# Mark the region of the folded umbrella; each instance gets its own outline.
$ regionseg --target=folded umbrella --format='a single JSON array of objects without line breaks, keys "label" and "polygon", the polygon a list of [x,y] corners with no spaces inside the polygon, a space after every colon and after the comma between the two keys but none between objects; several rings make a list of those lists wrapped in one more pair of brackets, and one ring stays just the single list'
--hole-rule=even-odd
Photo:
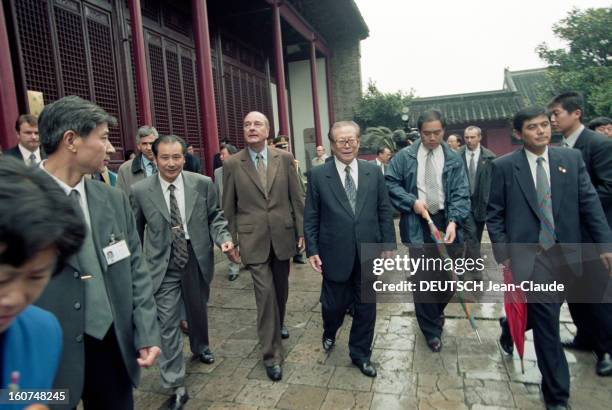
[{"label": "folded umbrella", "polygon": [[[504,293],[504,306],[507,320],[510,332],[520,358],[522,374],[524,374],[524,358],[525,332],[527,324],[527,311],[526,298],[522,289],[518,288],[514,290],[506,290]],[[509,267],[504,266],[503,273],[504,283],[509,284],[514,283],[512,271]]]}]

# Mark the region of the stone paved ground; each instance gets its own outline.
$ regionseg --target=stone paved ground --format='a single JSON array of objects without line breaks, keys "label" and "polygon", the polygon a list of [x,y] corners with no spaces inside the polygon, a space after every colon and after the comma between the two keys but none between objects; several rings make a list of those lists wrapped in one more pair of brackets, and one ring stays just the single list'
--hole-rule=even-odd
[{"label": "stone paved ground", "polygon": [[[532,342],[528,340],[525,355],[525,374],[521,374],[519,359],[505,356],[498,345],[499,327],[497,320],[504,306],[498,304],[479,305],[476,313],[483,343],[479,344],[457,304],[447,306],[442,353],[434,354],[429,351],[416,323],[413,305],[409,303],[379,304],[372,360],[377,366],[378,378],[366,378],[350,362],[347,345],[350,322],[349,316],[337,338],[336,347],[329,356],[324,353],[321,346],[322,323],[319,303],[320,275],[305,265],[292,264],[287,319],[291,337],[283,342],[286,360],[283,369],[283,381],[275,383],[268,380],[261,361],[255,326],[256,314],[252,283],[249,273],[243,270],[238,280],[230,283],[227,279],[225,262],[217,264],[217,276],[213,283],[209,312],[211,346],[216,356],[216,362],[210,366],[191,360],[187,338],[185,344],[190,399],[186,409],[324,409],[328,410],[351,409],[472,409],[543,409],[538,383],[540,378]],[[595,358],[591,353],[567,353],[572,386],[570,403],[573,409],[612,409],[612,378],[599,378],[594,373]],[[158,409],[172,392],[161,387],[158,368],[145,371],[141,385],[135,393],[136,409]],[[565,305],[562,314],[562,335],[568,336],[575,331]]]}]

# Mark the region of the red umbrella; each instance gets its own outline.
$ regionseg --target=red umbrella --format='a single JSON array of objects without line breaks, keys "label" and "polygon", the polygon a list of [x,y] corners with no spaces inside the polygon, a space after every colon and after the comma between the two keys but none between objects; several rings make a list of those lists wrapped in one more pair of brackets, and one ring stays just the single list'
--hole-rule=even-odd
[{"label": "red umbrella", "polygon": [[[514,290],[506,290],[504,293],[504,305],[506,317],[510,332],[520,358],[521,364],[521,370],[524,375],[524,363],[523,359],[524,355],[525,333],[527,322],[527,311],[526,298],[522,289],[518,288]],[[513,279],[512,270],[508,267],[504,266],[503,271],[504,284],[513,284]]]},{"label": "red umbrella", "polygon": [[[445,245],[443,233],[439,230],[433,222],[426,209],[422,217],[427,221],[432,238],[435,240],[439,253],[442,258],[450,258],[450,257]],[[471,308],[471,304],[466,301],[462,291],[457,290],[456,294],[467,318],[478,339],[479,343],[483,343],[479,334],[474,315]],[[453,281],[457,281],[457,275],[454,270],[451,269],[450,274]]]}]

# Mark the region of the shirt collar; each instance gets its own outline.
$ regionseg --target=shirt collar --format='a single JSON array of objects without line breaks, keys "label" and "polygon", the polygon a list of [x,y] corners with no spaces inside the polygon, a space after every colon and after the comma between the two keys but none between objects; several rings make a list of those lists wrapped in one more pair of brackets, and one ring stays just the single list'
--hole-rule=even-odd
[{"label": "shirt collar", "polygon": [[474,150],[473,151],[471,150],[466,146],[465,153],[466,151],[466,155],[473,152],[475,155],[479,154],[481,149],[481,145],[479,144],[477,148]]},{"label": "shirt collar", "polygon": [[268,152],[267,147],[263,147],[265,148],[260,152],[257,152],[252,149],[250,148],[252,147],[247,147],[249,154],[254,163],[255,161],[256,163],[256,158],[257,154],[261,154],[263,158],[264,162],[268,163],[267,162],[267,154]]},{"label": "shirt collar", "polygon": [[178,189],[179,192],[183,187],[183,180],[182,173],[180,173],[176,179],[171,183],[164,180],[160,175],[159,177],[160,185],[161,183],[162,192],[166,192],[171,184],[175,186],[175,193]]},{"label": "shirt collar", "polygon": [[152,166],[152,162],[149,160],[143,155],[141,155],[143,167],[146,168],[150,163]]},{"label": "shirt collar", "polygon": [[545,152],[541,155],[537,155],[526,149],[524,149],[524,150],[526,154],[527,158],[530,162],[537,163],[537,158],[539,157],[543,157],[545,161],[545,163],[549,163],[548,152],[548,147],[545,147]]},{"label": "shirt collar", "polygon": [[571,148],[573,148],[579,136],[585,128],[583,124],[579,124],[581,125],[571,134],[566,138],[565,138],[564,142]]},{"label": "shirt collar", "polygon": [[38,158],[38,155],[40,148],[38,148],[34,151],[31,151],[26,148],[19,143],[18,146],[21,153],[21,154],[27,158],[32,154],[35,154]]},{"label": "shirt collar", "polygon": [[43,160],[39,165],[40,168],[53,178],[58,185],[62,188],[68,196],[72,190],[77,190],[81,196],[81,197],[85,197],[85,183],[84,181],[86,177],[82,176],[79,182],[73,187],[71,187],[61,180],[54,175],[47,171],[44,165],[47,160]]},{"label": "shirt collar", "polygon": [[[342,174],[344,174],[347,165],[346,164],[338,160],[338,159],[335,155],[334,157],[334,161],[337,169],[341,171]],[[352,162],[348,164],[348,165],[351,169],[351,173],[357,171],[357,160],[355,157]]]}]

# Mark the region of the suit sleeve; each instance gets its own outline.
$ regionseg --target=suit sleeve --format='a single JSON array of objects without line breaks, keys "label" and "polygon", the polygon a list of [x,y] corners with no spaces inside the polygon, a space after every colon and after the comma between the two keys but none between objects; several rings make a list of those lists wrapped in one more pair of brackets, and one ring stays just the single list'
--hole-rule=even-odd
[{"label": "suit sleeve", "polygon": [[232,238],[227,228],[228,223],[224,216],[224,212],[219,205],[217,192],[212,182],[206,183],[207,208],[209,230],[213,239],[214,243],[220,247],[222,243],[229,242]]},{"label": "suit sleeve", "polygon": [[223,196],[222,201],[224,213],[228,223],[228,230],[232,238],[234,245],[239,245],[237,233],[236,214],[237,202],[234,171],[231,163],[223,165]]},{"label": "suit sleeve", "polygon": [[297,236],[300,237],[304,236],[304,229],[303,225],[304,217],[304,193],[299,181],[297,172],[296,172],[292,156],[284,156],[286,164],[286,172],[288,172],[289,188],[290,201],[295,224],[296,228]]},{"label": "suit sleeve", "polygon": [[491,184],[491,188],[488,202],[486,223],[488,232],[492,245],[495,259],[499,263],[501,263],[509,258],[509,253],[507,247],[508,242],[505,225],[505,209],[507,205],[505,195],[505,187],[503,169],[494,161],[491,166],[492,181],[496,181],[496,184]]},{"label": "suit sleeve", "polygon": [[320,215],[320,200],[318,183],[312,171],[308,177],[307,182],[306,199],[304,211],[304,236],[305,240],[306,254],[308,257],[319,254],[318,243],[319,237]]},{"label": "suit sleeve", "polygon": [[413,193],[407,192],[403,184],[404,182],[404,167],[406,159],[404,154],[401,152],[393,158],[389,164],[385,177],[390,199],[394,207],[404,213],[409,213],[413,212],[413,207],[417,197]]},{"label": "suit sleeve", "polygon": [[125,167],[120,167],[117,174],[116,186],[115,187],[121,190],[127,194],[129,191],[127,182],[125,179]]},{"label": "suit sleeve", "polygon": [[134,334],[134,345],[137,350],[145,347],[156,346],[161,346],[160,341],[160,333],[157,320],[157,309],[153,298],[151,277],[146,270],[141,255],[141,244],[137,232],[135,219],[126,196],[122,192],[121,199],[126,226],[126,231],[128,246],[131,253],[130,257],[132,280],[133,308]]},{"label": "suit sleeve", "polygon": [[593,144],[593,157],[592,166],[594,179],[593,183],[601,201],[601,203],[604,209],[609,209],[612,205],[612,139],[601,139],[597,144]]},{"label": "suit sleeve", "polygon": [[[385,244],[393,244],[392,249],[396,249],[396,240],[395,229],[393,219],[393,210],[390,203],[387,187],[385,183],[385,179],[382,172],[376,172],[378,191],[377,197],[378,207],[378,220],[381,231],[382,242]],[[385,246],[385,250],[389,250]]]},{"label": "suit sleeve", "polygon": [[129,196],[130,203],[133,214],[134,214],[136,230],[140,239],[142,245],[144,242],[144,231],[146,223],[145,218],[134,190],[131,190]]}]

